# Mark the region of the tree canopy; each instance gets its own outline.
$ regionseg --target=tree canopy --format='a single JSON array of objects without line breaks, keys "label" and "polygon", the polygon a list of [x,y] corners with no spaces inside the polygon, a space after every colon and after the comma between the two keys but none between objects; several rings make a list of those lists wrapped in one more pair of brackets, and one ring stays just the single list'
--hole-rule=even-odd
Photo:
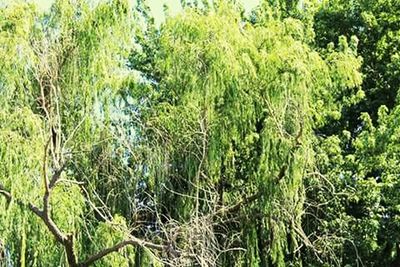
[{"label": "tree canopy", "polygon": [[7,1],[0,10],[0,266],[291,266],[397,266],[400,262],[400,198],[396,195],[400,184],[398,107],[400,6],[396,1],[301,1],[265,0],[248,15],[237,1],[181,1],[182,11],[172,17],[165,6],[166,20],[157,26],[146,1],[109,0],[56,0],[48,11],[39,11],[34,4],[21,1]]}]

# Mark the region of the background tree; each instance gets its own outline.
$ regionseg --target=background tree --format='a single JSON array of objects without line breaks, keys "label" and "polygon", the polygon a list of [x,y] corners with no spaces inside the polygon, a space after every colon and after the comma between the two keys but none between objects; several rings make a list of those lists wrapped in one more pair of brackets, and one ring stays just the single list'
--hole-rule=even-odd
[{"label": "background tree", "polygon": [[344,107],[340,119],[329,123],[317,130],[319,143],[316,149],[317,153],[319,173],[324,175],[326,181],[322,183],[314,178],[310,179],[308,199],[314,206],[309,208],[311,215],[305,221],[306,232],[317,236],[329,258],[337,265],[394,266],[398,263],[398,239],[394,233],[397,231],[396,198],[393,190],[397,183],[395,162],[397,162],[394,145],[396,126],[390,123],[397,117],[398,71],[398,33],[399,27],[398,18],[399,6],[396,1],[325,1],[315,15],[316,45],[322,47],[338,41],[337,36],[342,34],[346,36],[356,35],[359,39],[357,51],[363,58],[362,70],[364,74],[362,88],[366,96],[354,105]]}]

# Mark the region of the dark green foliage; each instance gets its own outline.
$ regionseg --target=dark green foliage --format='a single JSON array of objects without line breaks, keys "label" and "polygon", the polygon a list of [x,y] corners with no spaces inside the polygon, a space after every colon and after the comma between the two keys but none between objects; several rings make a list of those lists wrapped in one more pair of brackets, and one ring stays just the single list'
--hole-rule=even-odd
[{"label": "dark green foliage", "polygon": [[320,8],[315,16],[316,45],[324,48],[331,43],[337,43],[337,36],[342,34],[349,37],[353,35],[358,37],[358,53],[363,59],[362,69],[364,76],[362,87],[366,97],[358,103],[344,108],[340,119],[318,129],[319,139],[317,150],[319,161],[318,168],[325,178],[324,182],[318,182],[318,176],[310,179],[309,201],[316,206],[310,206],[311,216],[304,221],[308,233],[312,233],[321,240],[324,245],[330,247],[332,251],[327,251],[324,260],[335,259],[336,265],[394,266],[399,265],[398,236],[397,197],[393,190],[397,187],[397,152],[396,135],[397,99],[399,84],[398,76],[399,20],[400,4],[396,1],[326,1]]},{"label": "dark green foliage", "polygon": [[[325,47],[331,42],[338,43],[338,36],[343,35],[348,37],[357,36],[359,41],[358,46],[358,52],[363,58],[363,64],[362,68],[364,76],[362,87],[366,95],[365,99],[356,105],[345,110],[340,123],[333,128],[338,131],[345,129],[355,132],[361,122],[359,118],[362,112],[367,112],[372,118],[375,123],[378,115],[378,108],[382,105],[386,105],[390,110],[394,107],[400,82],[396,69],[398,66],[398,56],[400,44],[399,34],[400,26],[400,2],[390,0],[376,1],[360,1],[328,1],[324,3],[315,15],[316,46]],[[332,130],[325,129],[331,134]]]}]

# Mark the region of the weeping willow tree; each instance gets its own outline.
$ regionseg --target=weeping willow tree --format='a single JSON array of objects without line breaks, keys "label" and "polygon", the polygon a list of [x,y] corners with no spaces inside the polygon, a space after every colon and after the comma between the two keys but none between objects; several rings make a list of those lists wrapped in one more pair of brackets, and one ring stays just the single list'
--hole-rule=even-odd
[{"label": "weeping willow tree", "polygon": [[[141,143],[149,148],[143,160],[146,170],[146,182],[160,206],[160,213],[179,222],[190,222],[192,257],[209,259],[202,265],[245,266],[278,266],[301,265],[299,246],[314,247],[302,230],[301,223],[304,212],[304,176],[313,169],[313,127],[338,118],[342,107],[362,97],[362,91],[356,91],[362,79],[359,71],[360,61],[355,54],[356,38],[349,43],[342,37],[339,46],[317,51],[312,49],[313,33],[311,28],[292,18],[282,19],[267,3],[255,13],[256,18],[249,22],[242,17],[239,7],[220,0],[212,6],[198,4],[174,18],[168,18],[159,31],[150,27],[137,38],[142,44],[131,58],[132,67],[140,71],[144,78],[143,83],[131,91],[140,104]],[[177,246],[185,247],[187,240],[188,231],[176,231]],[[344,103],[333,101],[345,97]],[[205,252],[204,247],[212,248]]]},{"label": "weeping willow tree", "polygon": [[[104,209],[98,208],[100,201],[93,199],[101,188],[99,178],[112,172],[108,166],[114,161],[114,169],[119,170],[121,166],[113,150],[114,141],[110,131],[109,101],[115,93],[132,76],[125,66],[125,61],[132,43],[133,18],[129,1],[75,1],[59,0],[54,3],[50,11],[45,14],[38,12],[35,6],[21,1],[11,1],[0,8],[0,192],[0,227],[1,253],[8,266],[67,266],[87,266],[98,261],[107,266],[113,266],[135,260],[133,248],[124,249],[122,255],[107,255],[130,245],[148,245],[131,236],[125,219],[115,214],[104,215]],[[162,249],[162,245],[153,244],[153,249]]]},{"label": "weeping willow tree", "polygon": [[[340,116],[341,105],[347,105],[363,95],[355,90],[360,83],[359,61],[354,52],[357,40],[340,39],[340,46],[317,51],[312,48],[313,34],[309,24],[277,14],[266,2],[250,22],[243,18],[239,6],[226,1],[188,5],[180,16],[169,18],[157,29],[142,0],[134,8],[125,0],[99,1],[57,0],[47,14],[41,14],[30,4],[14,2],[0,8],[0,195],[0,251],[10,265],[29,266],[55,265],[86,266],[96,263],[102,266],[163,266],[271,266],[300,265],[299,248],[304,245],[313,250],[313,245],[303,231],[301,225],[304,212],[304,176],[313,168],[312,129]],[[343,104],[336,104],[345,95]]]}]

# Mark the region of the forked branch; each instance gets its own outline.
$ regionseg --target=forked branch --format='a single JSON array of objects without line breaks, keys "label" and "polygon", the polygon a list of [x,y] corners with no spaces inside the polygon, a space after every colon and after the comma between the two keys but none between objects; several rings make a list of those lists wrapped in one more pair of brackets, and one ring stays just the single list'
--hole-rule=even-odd
[{"label": "forked branch", "polygon": [[[125,247],[130,245],[133,246],[140,246],[159,251],[166,251],[170,248],[166,245],[157,244],[134,237],[132,237],[127,240],[122,241],[111,247],[105,248],[90,256],[85,260],[78,262],[78,261],[74,247],[74,242],[73,235],[63,233],[49,215],[48,210],[44,208],[41,210],[32,203],[26,203],[21,200],[14,198],[10,192],[0,183],[0,194],[4,196],[7,200],[9,202],[13,201],[22,208],[27,208],[40,218],[57,241],[59,243],[63,246],[66,252],[69,266],[74,267],[81,267],[88,266],[92,264],[111,253],[116,252]],[[55,175],[59,176],[57,171],[53,176]]]}]

